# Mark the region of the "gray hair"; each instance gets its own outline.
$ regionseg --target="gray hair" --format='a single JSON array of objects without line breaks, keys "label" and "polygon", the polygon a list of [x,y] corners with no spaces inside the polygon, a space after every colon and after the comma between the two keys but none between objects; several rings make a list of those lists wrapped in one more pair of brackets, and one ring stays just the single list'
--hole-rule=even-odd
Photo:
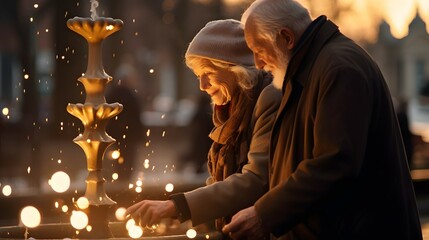
[{"label": "gray hair", "polygon": [[257,85],[258,81],[258,76],[259,70],[252,66],[247,66],[235,65],[207,58],[198,57],[194,56],[190,56],[185,59],[186,65],[191,69],[201,68],[207,64],[211,64],[217,67],[222,69],[226,69],[234,73],[236,77],[237,82],[240,87],[244,89],[250,89]]},{"label": "gray hair", "polygon": [[282,28],[286,27],[292,30],[295,35],[300,36],[312,21],[308,10],[299,3],[294,0],[255,0],[243,14],[241,20],[244,27],[250,15],[257,27],[259,36],[272,42],[275,40],[276,36]]}]

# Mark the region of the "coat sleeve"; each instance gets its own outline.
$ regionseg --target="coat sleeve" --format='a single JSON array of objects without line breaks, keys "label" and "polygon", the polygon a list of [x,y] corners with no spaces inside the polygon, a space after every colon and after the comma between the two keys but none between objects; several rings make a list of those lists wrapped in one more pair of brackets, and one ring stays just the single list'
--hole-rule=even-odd
[{"label": "coat sleeve", "polygon": [[272,127],[281,99],[281,91],[276,89],[270,84],[261,93],[257,101],[253,114],[253,132],[248,155],[248,162],[243,168],[242,173],[237,173],[230,176],[223,181],[193,190],[184,194],[191,214],[191,218],[193,226],[224,216],[230,216],[242,209],[251,205],[268,190],[268,176],[269,142]]}]

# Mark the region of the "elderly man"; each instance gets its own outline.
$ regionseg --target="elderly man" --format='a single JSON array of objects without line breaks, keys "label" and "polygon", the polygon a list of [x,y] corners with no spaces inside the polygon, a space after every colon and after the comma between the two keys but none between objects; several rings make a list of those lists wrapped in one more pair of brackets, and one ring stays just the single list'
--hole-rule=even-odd
[{"label": "elderly man", "polygon": [[255,66],[273,73],[274,84],[281,85],[283,90],[283,99],[275,120],[271,139],[269,175],[271,189],[252,206],[237,213],[222,230],[235,239],[263,239],[267,232],[282,239],[306,240],[317,239],[403,239],[422,239],[422,235],[412,182],[401,136],[388,88],[378,66],[365,51],[339,31],[337,26],[324,16],[311,20],[308,10],[293,0],[257,0],[243,13],[242,22],[245,27],[246,42],[254,54]]}]

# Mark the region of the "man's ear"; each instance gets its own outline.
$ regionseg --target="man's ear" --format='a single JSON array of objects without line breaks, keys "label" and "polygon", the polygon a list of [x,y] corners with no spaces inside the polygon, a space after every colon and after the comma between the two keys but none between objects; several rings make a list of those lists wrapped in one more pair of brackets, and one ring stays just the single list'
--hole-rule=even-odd
[{"label": "man's ear", "polygon": [[285,45],[288,50],[292,50],[295,45],[295,35],[290,28],[282,28],[279,33],[285,43]]}]

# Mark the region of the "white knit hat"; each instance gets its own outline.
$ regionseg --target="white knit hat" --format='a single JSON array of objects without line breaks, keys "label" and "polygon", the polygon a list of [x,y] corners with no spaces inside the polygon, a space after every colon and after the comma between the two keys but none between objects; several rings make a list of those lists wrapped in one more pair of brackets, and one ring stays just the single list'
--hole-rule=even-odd
[{"label": "white knit hat", "polygon": [[254,66],[253,55],[252,51],[248,47],[245,41],[244,35],[244,31],[239,21],[232,19],[228,19],[224,20],[217,20],[209,22],[200,30],[190,43],[185,56],[186,57],[192,56],[206,58],[237,65],[248,66]]}]

